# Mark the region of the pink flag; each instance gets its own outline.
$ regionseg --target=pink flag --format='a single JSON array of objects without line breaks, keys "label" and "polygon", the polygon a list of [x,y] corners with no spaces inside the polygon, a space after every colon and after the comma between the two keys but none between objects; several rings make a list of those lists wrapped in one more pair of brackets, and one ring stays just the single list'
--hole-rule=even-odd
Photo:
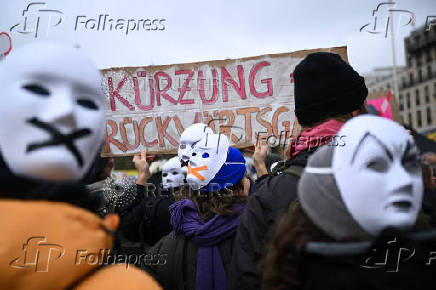
[{"label": "pink flag", "polygon": [[387,118],[393,120],[393,116],[391,108],[390,101],[392,97],[393,96],[391,91],[389,90],[387,95],[385,97],[369,100],[367,100],[367,104],[373,106],[377,111],[379,116]]}]

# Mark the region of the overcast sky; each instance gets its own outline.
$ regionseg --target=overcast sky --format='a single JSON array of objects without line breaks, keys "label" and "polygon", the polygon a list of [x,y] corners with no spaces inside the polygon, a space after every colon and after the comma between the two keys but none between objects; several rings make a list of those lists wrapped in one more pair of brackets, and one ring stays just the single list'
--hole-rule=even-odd
[{"label": "overcast sky", "polygon": [[[372,34],[368,32],[374,24],[373,10],[384,1],[366,0],[347,0],[327,1],[323,0],[289,1],[263,1],[257,0],[235,1],[164,1],[134,0],[124,1],[56,0],[38,1],[46,3],[45,9],[62,11],[62,20],[60,24],[47,30],[48,22],[55,23],[59,14],[53,12],[51,20],[44,16],[40,17],[40,36],[35,40],[34,33],[24,34],[16,32],[23,28],[23,10],[31,3],[37,1],[0,0],[0,31],[8,32],[12,26],[18,24],[11,36],[16,47],[32,41],[48,39],[61,41],[73,45],[78,45],[90,55],[100,68],[119,66],[135,66],[167,64],[230,58],[234,58],[315,48],[348,45],[349,62],[362,74],[376,67],[392,65],[391,39],[384,37],[384,33]],[[158,28],[165,30],[147,31],[143,29],[132,31],[126,35],[126,29],[107,31],[86,30],[81,23],[75,31],[77,16],[83,16],[80,20],[98,19],[100,14],[109,14],[108,18],[129,20],[152,19],[165,19]],[[436,0],[397,0],[395,8],[411,11],[416,15],[416,27],[424,25],[428,15],[436,16]],[[398,64],[405,65],[404,48],[404,39],[414,27],[410,25],[404,26],[408,21],[410,15],[406,12],[395,12],[393,24],[399,27],[396,40],[397,60]],[[383,31],[386,23],[387,6],[383,6],[378,14],[377,31]],[[29,31],[34,27],[31,21],[37,17],[35,12],[29,12]],[[367,23],[371,23],[367,28],[360,32],[360,28]],[[38,15],[48,15],[46,11]]]}]

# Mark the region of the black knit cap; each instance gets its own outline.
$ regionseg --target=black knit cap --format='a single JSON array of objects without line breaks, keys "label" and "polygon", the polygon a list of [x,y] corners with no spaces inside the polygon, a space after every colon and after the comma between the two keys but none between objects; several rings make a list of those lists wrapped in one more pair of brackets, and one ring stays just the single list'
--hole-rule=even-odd
[{"label": "black knit cap", "polygon": [[348,64],[337,54],[325,52],[319,52],[310,54],[295,67],[294,76],[295,113],[301,125],[310,125],[334,116],[351,112],[360,108],[363,104],[368,94],[368,91],[363,78]]}]

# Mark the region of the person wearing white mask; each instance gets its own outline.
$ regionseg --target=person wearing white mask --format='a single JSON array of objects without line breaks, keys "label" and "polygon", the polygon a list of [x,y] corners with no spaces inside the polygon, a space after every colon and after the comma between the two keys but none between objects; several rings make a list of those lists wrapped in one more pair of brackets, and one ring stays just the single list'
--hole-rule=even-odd
[{"label": "person wearing white mask", "polygon": [[[78,259],[78,250],[83,249],[85,253],[98,255],[100,249],[111,249],[113,241],[112,233],[117,229],[118,215],[108,215],[104,219],[95,214],[99,201],[92,199],[86,188],[80,181],[85,175],[104,140],[105,120],[105,98],[100,88],[101,74],[89,58],[77,49],[62,44],[49,42],[35,42],[16,49],[0,65],[0,176],[0,230],[3,238],[0,244],[0,289],[100,289],[119,289],[128,284],[131,289],[160,289],[159,285],[149,276],[133,266],[126,269],[126,265],[109,265],[99,268],[98,264],[86,259]],[[37,256],[31,257],[33,251]],[[50,253],[43,250],[50,249]]]},{"label": "person wearing white mask", "polygon": [[[416,226],[421,207],[423,192],[423,185],[419,152],[412,138],[403,127],[392,121],[384,118],[366,115],[354,118],[345,123],[339,132],[339,136],[345,136],[345,146],[325,146],[320,148],[310,157],[302,175],[298,187],[299,202],[292,205],[288,214],[280,221],[271,244],[271,248],[263,263],[264,274],[263,289],[276,289],[282,287],[289,289],[433,289],[427,286],[432,279],[436,267],[426,266],[429,257],[425,256],[430,248],[436,246],[436,231],[427,228],[419,232]],[[285,270],[288,278],[280,277]],[[415,256],[415,251],[422,253]],[[283,254],[288,258],[282,260]]]},{"label": "person wearing white mask", "polygon": [[180,160],[177,155],[176,157],[173,157],[167,161],[164,165],[162,169],[162,179],[163,189],[176,188],[181,187],[184,183],[185,175],[183,172],[182,173]]},{"label": "person wearing white mask", "polygon": [[181,169],[179,157],[175,156],[164,163],[162,169],[162,173],[161,188],[156,188],[156,184],[150,183],[144,184],[143,191],[138,184],[137,195],[131,204],[120,211],[121,220],[120,223],[120,232],[125,239],[131,242],[140,244],[136,251],[144,251],[145,248],[152,246],[162,237],[166,235],[171,231],[170,216],[168,208],[174,201],[174,195],[176,195],[181,185],[184,185],[185,175]]},{"label": "person wearing white mask", "polygon": [[197,123],[192,125],[185,129],[181,135],[179,142],[178,155],[181,164],[182,169],[186,174],[187,170],[187,166],[193,150],[194,145],[199,141],[207,134],[212,134],[213,132],[211,128],[206,125],[202,123]]},{"label": "person wearing white mask", "polygon": [[180,199],[170,206],[172,232],[164,237],[153,247],[148,250],[149,255],[158,255],[164,253],[169,253],[166,265],[150,266],[165,289],[229,289],[230,264],[233,242],[240,216],[247,200],[250,183],[244,175],[246,170],[244,157],[238,149],[230,147],[228,138],[221,134],[207,134],[194,145],[187,168],[188,172],[186,179],[188,184],[182,188]]}]

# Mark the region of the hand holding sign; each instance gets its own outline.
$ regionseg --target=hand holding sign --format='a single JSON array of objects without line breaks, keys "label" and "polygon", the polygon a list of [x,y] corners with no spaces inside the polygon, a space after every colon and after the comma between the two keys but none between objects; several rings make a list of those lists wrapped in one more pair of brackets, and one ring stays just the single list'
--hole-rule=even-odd
[{"label": "hand holding sign", "polygon": [[147,160],[146,150],[140,152],[140,154],[133,157],[133,161],[135,165],[135,167],[138,171],[138,178],[136,184],[142,185],[144,186],[151,174],[150,173],[149,168],[149,164]]},{"label": "hand holding sign", "polygon": [[258,178],[264,175],[268,174],[268,172],[266,166],[266,161],[268,149],[268,145],[264,143],[263,145],[262,142],[257,142],[255,145],[255,150],[253,155],[253,159],[254,165],[257,175]]}]

